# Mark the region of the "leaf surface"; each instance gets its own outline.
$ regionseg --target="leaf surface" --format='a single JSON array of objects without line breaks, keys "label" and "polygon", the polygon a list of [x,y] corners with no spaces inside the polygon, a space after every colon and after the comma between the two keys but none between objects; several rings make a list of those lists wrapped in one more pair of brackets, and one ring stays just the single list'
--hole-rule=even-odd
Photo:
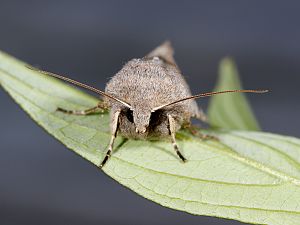
[{"label": "leaf surface", "polygon": [[[167,142],[157,142],[129,140],[125,142],[123,138],[118,137],[114,154],[102,170],[120,183],[148,199],[167,207],[198,215],[214,216],[233,219],[251,223],[279,225],[291,225],[300,224],[300,139],[267,133],[248,131],[210,131],[210,133],[218,137],[221,141],[202,141],[186,132],[180,131],[178,143],[188,162],[184,164],[180,162],[174,153],[171,144]],[[63,107],[69,109],[83,109],[96,105],[99,100],[53,78],[44,76],[26,68],[25,64],[3,53],[0,53],[0,79],[1,85],[18,104],[43,128],[69,148],[93,164],[98,165],[102,160],[110,138],[108,113],[88,116],[71,116],[54,111],[58,107]]]}]

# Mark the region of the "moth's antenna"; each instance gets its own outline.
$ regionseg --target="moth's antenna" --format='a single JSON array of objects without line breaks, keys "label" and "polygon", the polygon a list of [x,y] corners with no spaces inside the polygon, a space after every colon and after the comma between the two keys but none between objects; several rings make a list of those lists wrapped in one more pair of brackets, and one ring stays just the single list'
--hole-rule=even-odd
[{"label": "moth's antenna", "polygon": [[226,91],[211,92],[198,94],[193,96],[191,96],[169,103],[156,107],[151,110],[153,112],[157,110],[171,105],[176,104],[180,102],[192,99],[207,97],[220,94],[229,93],[264,93],[268,92],[270,90],[224,90]]},{"label": "moth's antenna", "polygon": [[54,77],[68,82],[83,88],[87,89],[96,93],[114,100],[122,104],[131,109],[132,108],[131,105],[122,100],[119,99],[111,95],[104,92],[93,87],[82,83],[71,79],[54,73],[41,70],[38,69],[27,65],[25,66],[30,69],[38,72],[42,74]]}]

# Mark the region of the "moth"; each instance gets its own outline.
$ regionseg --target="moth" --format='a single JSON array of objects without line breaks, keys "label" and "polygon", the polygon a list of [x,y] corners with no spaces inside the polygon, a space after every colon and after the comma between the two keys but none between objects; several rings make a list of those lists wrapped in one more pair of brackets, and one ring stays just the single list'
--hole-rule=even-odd
[{"label": "moth", "polygon": [[104,98],[95,106],[85,110],[73,110],[58,108],[56,110],[66,114],[81,115],[86,115],[94,113],[100,110],[110,110],[110,128],[111,136],[107,151],[105,156],[99,167],[103,167],[112,154],[115,139],[118,134],[129,139],[167,139],[171,141],[174,151],[183,163],[187,160],[180,151],[175,138],[176,132],[183,127],[191,128],[191,118],[195,118],[201,121],[207,122],[206,116],[196,103],[195,99],[219,94],[240,92],[257,93],[264,93],[268,90],[229,90],[217,92],[211,92],[192,95],[190,89],[174,59],[174,51],[168,40],[156,48],[144,57],[133,59],[126,63],[121,70],[110,79],[106,86],[105,91],[102,91],[90,86],[60,75],[45,71],[34,69],[43,74],[48,75],[63,80],[101,95]]}]

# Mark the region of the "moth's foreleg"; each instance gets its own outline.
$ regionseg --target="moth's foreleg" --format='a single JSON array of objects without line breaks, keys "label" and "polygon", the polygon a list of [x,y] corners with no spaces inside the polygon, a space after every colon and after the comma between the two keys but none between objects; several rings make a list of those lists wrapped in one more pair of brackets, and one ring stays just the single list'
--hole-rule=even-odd
[{"label": "moth's foreleg", "polygon": [[113,118],[111,130],[111,137],[110,142],[108,147],[108,151],[107,151],[105,156],[102,162],[99,167],[102,168],[110,157],[112,153],[113,149],[114,142],[117,135],[119,119],[120,111],[116,111],[113,117]]},{"label": "moth's foreleg", "polygon": [[99,111],[102,112],[105,110],[107,110],[107,106],[105,106],[102,102],[100,103],[96,106],[85,110],[69,110],[58,107],[56,110],[57,111],[62,112],[66,114],[75,115],[88,115]]},{"label": "moth's foreleg", "polygon": [[168,115],[169,127],[169,132],[171,136],[171,139],[173,147],[176,153],[180,159],[184,162],[187,160],[185,158],[179,150],[179,148],[176,142],[176,137],[175,139],[176,131],[176,122],[174,118],[170,115]]}]

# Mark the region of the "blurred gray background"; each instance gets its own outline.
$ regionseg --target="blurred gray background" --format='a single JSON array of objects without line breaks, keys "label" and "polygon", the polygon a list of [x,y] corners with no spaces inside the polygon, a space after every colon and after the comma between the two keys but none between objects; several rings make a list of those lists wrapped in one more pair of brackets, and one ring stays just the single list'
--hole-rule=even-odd
[{"label": "blurred gray background", "polygon": [[[212,89],[216,80],[218,64],[222,57],[229,55],[236,59],[245,88],[268,88],[272,90],[271,94],[260,96],[249,96],[258,118],[264,130],[299,137],[300,129],[299,117],[300,51],[300,1],[211,1],[79,1],[71,0],[49,1],[30,1],[0,0],[0,49],[27,62],[47,70],[63,74],[103,89],[108,79],[116,73],[126,61],[134,57],[141,57],[167,38],[172,41],[176,51],[176,59],[191,86],[193,93],[208,91]],[[92,224],[198,224],[231,224],[237,225],[242,223],[223,219],[195,216],[162,207],[133,193],[99,171],[93,166],[74,154],[40,128],[20,109],[4,91],[0,90],[1,113],[0,126],[1,153],[0,162],[0,224],[7,225],[70,224],[75,225]],[[206,109],[207,99],[198,102]]]}]

